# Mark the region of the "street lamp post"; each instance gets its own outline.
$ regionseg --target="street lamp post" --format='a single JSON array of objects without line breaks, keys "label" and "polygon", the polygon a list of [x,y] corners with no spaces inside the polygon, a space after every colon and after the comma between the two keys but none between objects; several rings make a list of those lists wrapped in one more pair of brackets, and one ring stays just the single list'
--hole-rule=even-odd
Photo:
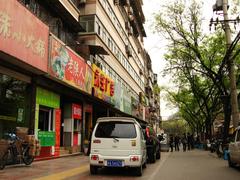
[{"label": "street lamp post", "polygon": [[[238,106],[237,95],[236,80],[235,73],[235,69],[234,59],[233,59],[230,57],[228,57],[227,64],[229,73],[228,74],[230,82],[230,86],[231,102],[231,107],[232,111],[231,111],[233,123],[233,127],[235,128],[238,126],[239,118]],[[231,33],[229,23],[233,20],[229,20],[228,15],[228,0],[217,0],[215,5],[212,7],[214,8],[213,10],[217,11],[222,10],[223,12],[224,18],[223,22],[224,26],[226,41],[227,48],[228,50],[231,45],[232,41],[231,40]]]}]

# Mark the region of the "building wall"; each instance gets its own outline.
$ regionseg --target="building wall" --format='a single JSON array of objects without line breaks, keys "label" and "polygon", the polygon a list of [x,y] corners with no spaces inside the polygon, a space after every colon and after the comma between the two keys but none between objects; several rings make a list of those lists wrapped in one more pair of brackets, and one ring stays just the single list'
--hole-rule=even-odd
[{"label": "building wall", "polygon": [[[91,3],[87,2],[85,6],[81,9],[82,15],[92,14],[96,13],[96,14],[99,19],[101,27],[100,29],[99,38],[103,40],[103,42],[99,43],[100,41],[96,40],[96,42],[103,45],[104,48],[108,51],[109,55],[104,57],[105,62],[123,79],[127,82],[128,86],[132,88],[136,94],[144,90],[144,79],[139,74],[140,68],[144,67],[142,61],[143,63],[142,57],[138,53],[138,49],[134,39],[132,35],[128,35],[128,33],[125,28],[126,17],[123,17],[125,8],[120,7],[113,4],[113,1],[100,0],[96,2],[96,7]],[[117,52],[115,49],[115,45],[112,49],[107,46],[108,41],[106,40],[104,43],[104,38],[102,37],[102,33],[108,34],[113,42],[113,44],[117,45]],[[128,43],[132,50],[134,57],[128,57],[126,53],[125,47]],[[119,50],[125,58],[123,58],[116,55]],[[99,32],[97,27],[95,27],[96,32]],[[131,74],[128,73],[131,72]]]}]

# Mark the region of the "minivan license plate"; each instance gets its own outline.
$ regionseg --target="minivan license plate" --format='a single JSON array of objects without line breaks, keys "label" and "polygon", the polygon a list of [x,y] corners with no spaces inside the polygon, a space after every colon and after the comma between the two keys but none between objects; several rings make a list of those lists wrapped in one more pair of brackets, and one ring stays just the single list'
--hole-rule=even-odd
[{"label": "minivan license plate", "polygon": [[108,160],[107,162],[107,166],[112,167],[122,167],[122,161],[118,160]]}]

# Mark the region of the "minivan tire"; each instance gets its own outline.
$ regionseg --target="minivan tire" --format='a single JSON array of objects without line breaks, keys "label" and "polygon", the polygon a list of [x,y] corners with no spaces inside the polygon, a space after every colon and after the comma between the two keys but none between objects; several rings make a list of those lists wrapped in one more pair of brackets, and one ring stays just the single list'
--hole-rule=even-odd
[{"label": "minivan tire", "polygon": [[90,172],[92,175],[96,175],[97,173],[98,168],[96,166],[90,165]]},{"label": "minivan tire", "polygon": [[143,169],[141,164],[139,167],[136,167],[136,175],[138,176],[142,176],[142,173]]}]

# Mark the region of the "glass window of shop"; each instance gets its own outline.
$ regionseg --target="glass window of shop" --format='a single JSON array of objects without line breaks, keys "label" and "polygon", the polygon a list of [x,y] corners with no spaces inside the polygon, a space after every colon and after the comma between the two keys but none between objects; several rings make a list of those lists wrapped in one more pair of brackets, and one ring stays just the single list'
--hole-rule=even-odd
[{"label": "glass window of shop", "polygon": [[19,126],[28,127],[29,125],[29,106],[30,108],[29,103],[30,102],[29,97],[30,92],[29,94],[30,87],[29,89],[29,84],[23,81],[19,80],[7,75],[0,73],[0,139],[3,138],[5,133],[14,132],[15,132],[16,127]]}]

